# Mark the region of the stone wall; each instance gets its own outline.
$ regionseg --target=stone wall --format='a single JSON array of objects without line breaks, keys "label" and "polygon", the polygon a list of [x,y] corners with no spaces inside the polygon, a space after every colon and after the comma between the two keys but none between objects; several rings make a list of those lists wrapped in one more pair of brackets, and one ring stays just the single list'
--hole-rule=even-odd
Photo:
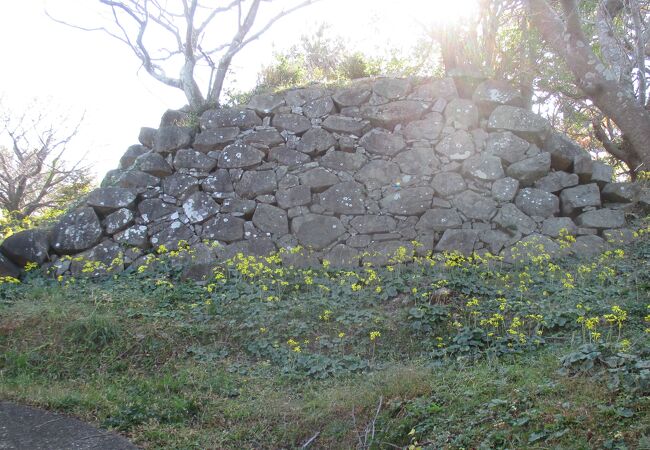
[{"label": "stone wall", "polygon": [[129,148],[121,159],[119,168],[108,173],[101,187],[89,194],[82,205],[68,213],[50,230],[32,230],[12,236],[1,245],[0,267],[22,266],[28,261],[53,264],[59,274],[80,269],[66,255],[77,255],[123,268],[140,262],[145,254],[162,245],[172,250],[181,240],[192,245],[205,263],[238,253],[261,254],[298,246],[312,250],[307,260],[326,259],[335,265],[383,264],[400,246],[412,250],[414,241],[421,243],[416,252],[445,251],[506,253],[518,241],[556,239],[562,230],[578,237],[574,250],[588,252],[606,245],[602,237],[625,236],[625,213],[641,193],[635,184],[612,182],[612,168],[594,160],[575,143],[553,131],[546,120],[523,108],[520,94],[504,82],[486,80],[473,89],[471,99],[458,96],[469,89],[450,78],[431,80],[379,78],[360,81],[346,88],[309,87],[253,97],[246,107],[208,110],[197,119],[181,111],[167,111],[158,129],[142,128],[138,144]]}]

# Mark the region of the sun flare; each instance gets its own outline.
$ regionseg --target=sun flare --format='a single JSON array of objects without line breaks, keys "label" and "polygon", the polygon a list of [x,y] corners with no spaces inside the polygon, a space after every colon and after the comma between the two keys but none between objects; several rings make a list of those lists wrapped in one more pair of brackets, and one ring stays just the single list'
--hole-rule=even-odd
[{"label": "sun flare", "polygon": [[422,14],[421,19],[426,22],[443,25],[449,25],[465,21],[475,16],[478,11],[478,0],[424,0],[420,12]]}]

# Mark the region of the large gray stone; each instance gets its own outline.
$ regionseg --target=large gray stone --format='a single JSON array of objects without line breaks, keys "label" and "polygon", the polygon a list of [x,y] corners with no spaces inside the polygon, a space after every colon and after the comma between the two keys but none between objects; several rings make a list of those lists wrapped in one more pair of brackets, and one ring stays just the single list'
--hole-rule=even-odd
[{"label": "large gray stone", "polygon": [[456,208],[463,213],[464,216],[470,219],[481,220],[487,221],[491,219],[495,214],[497,210],[497,205],[495,201],[490,198],[477,193],[473,191],[468,190],[456,195],[453,199],[453,203]]},{"label": "large gray stone", "polygon": [[432,180],[431,185],[434,189],[437,195],[444,197],[447,197],[455,194],[461,192],[466,189],[466,184],[464,178],[459,174],[455,172],[442,172],[435,175]]},{"label": "large gray stone", "polygon": [[433,188],[427,187],[416,187],[399,190],[389,194],[381,199],[380,206],[391,214],[408,216],[415,215],[419,215],[431,208],[434,192]]},{"label": "large gray stone", "polygon": [[165,178],[163,181],[163,192],[168,195],[182,201],[194,193],[199,190],[199,181],[197,178],[184,174],[175,173],[175,174]]},{"label": "large gray stone", "polygon": [[188,147],[191,145],[193,137],[193,131],[191,128],[174,126],[163,126],[158,129],[155,135],[153,146],[153,150],[159,153],[169,153],[179,149]]},{"label": "large gray stone", "polygon": [[605,186],[602,191],[602,200],[609,202],[624,203],[633,202],[637,199],[641,191],[641,187],[637,183],[620,182],[618,183],[610,183]]},{"label": "large gray stone", "polygon": [[370,153],[386,156],[394,156],[406,147],[406,143],[401,136],[386,131],[381,129],[373,129],[362,137],[358,143]]},{"label": "large gray stone", "polygon": [[201,183],[201,189],[206,192],[217,194],[225,194],[234,192],[233,185],[229,174],[226,169],[219,169],[211,174],[211,175],[203,179]]},{"label": "large gray stone", "polygon": [[471,134],[463,130],[459,130],[454,133],[446,136],[436,145],[435,149],[437,153],[450,159],[450,160],[461,161],[466,159],[473,155],[475,151],[475,145]]},{"label": "large gray stone", "polygon": [[[161,179],[150,174],[137,170],[129,170],[124,172],[119,173],[115,179],[114,186],[130,189],[135,189],[138,193],[142,192],[148,188],[159,186]],[[102,187],[108,187],[103,184]]]},{"label": "large gray stone", "polygon": [[149,152],[150,149],[142,145],[131,145],[120,159],[119,164],[119,169],[127,169],[131,167],[134,163],[137,158],[142,155]]},{"label": "large gray stone", "polygon": [[133,224],[135,217],[133,211],[125,208],[122,208],[106,216],[103,222],[104,227],[107,234],[111,235],[123,230],[124,229]]},{"label": "large gray stone", "polygon": [[417,147],[411,150],[408,150],[401,152],[393,158],[393,162],[397,163],[402,173],[410,175],[419,175],[430,176],[434,173],[437,172],[440,166],[440,161],[432,149],[430,148]]},{"label": "large gray stone", "polygon": [[148,127],[141,127],[138,137],[138,140],[141,144],[149,149],[152,149],[155,137],[156,131],[158,131],[154,128]]},{"label": "large gray stone", "polygon": [[299,166],[311,161],[311,157],[307,154],[303,153],[299,151],[290,149],[284,146],[280,146],[274,148],[270,150],[269,155],[269,161],[276,161],[280,164],[291,168]]},{"label": "large gray stone", "polygon": [[244,169],[250,169],[260,164],[264,157],[264,153],[261,151],[249,145],[242,143],[236,143],[226,146],[219,156],[218,165],[219,168],[230,169],[235,169],[239,168]]},{"label": "large gray stone", "polygon": [[474,155],[465,160],[462,166],[464,173],[472,176],[480,180],[492,181],[497,180],[503,177],[504,173],[500,158],[484,153],[479,153],[481,154]]},{"label": "large gray stone", "polygon": [[431,80],[426,83],[416,87],[413,93],[408,97],[417,100],[433,101],[437,99],[442,99],[449,101],[459,96],[453,79],[449,77],[448,78],[436,79]]},{"label": "large gray stone", "polygon": [[529,142],[508,131],[506,131],[489,133],[486,145],[486,153],[494,155],[499,157],[508,164],[511,164],[526,158],[526,153],[530,146]]},{"label": "large gray stone", "polygon": [[51,231],[50,240],[52,249],[59,254],[74,254],[90,248],[99,243],[103,233],[102,227],[98,217],[92,207],[81,207],[65,214],[54,226]]},{"label": "large gray stone", "polygon": [[493,220],[495,223],[508,230],[517,231],[525,235],[533,233],[536,229],[536,222],[531,218],[525,214],[514,205],[510,203],[503,205]]},{"label": "large gray stone", "polygon": [[249,109],[229,108],[222,108],[205,111],[200,118],[200,124],[202,130],[223,128],[228,127],[237,127],[243,129],[247,129],[262,125],[262,121],[254,111]]},{"label": "large gray stone", "polygon": [[368,101],[372,93],[371,89],[367,86],[356,86],[348,88],[340,89],[332,96],[334,102],[341,107],[359,106]]},{"label": "large gray stone", "polygon": [[335,268],[344,268],[359,267],[359,254],[358,250],[343,244],[336,244],[329,252],[323,256],[323,261],[327,261],[330,263],[330,267]]},{"label": "large gray stone", "polygon": [[516,206],[522,211],[529,216],[534,216],[546,218],[556,215],[559,211],[559,201],[558,197],[550,193],[534,188],[525,188],[520,190],[515,199]]},{"label": "large gray stone", "polygon": [[323,167],[339,171],[357,171],[364,165],[367,160],[361,153],[351,153],[340,151],[331,151],[322,157],[320,162]]},{"label": "large gray stone", "polygon": [[487,80],[478,85],[472,97],[473,102],[477,105],[482,115],[487,116],[499,105],[508,105],[522,107],[524,103],[521,93],[507,82],[503,80]]},{"label": "large gray stone", "polygon": [[523,186],[530,186],[534,184],[534,182],[545,176],[549,173],[551,166],[551,157],[549,153],[545,152],[530,158],[527,158],[512,164],[507,168],[507,175],[520,181]]},{"label": "large gray stone", "polygon": [[235,186],[235,191],[241,198],[253,199],[259,195],[272,194],[277,190],[277,182],[275,172],[271,170],[267,170],[263,171],[245,171],[241,179]]},{"label": "large gray stone", "polygon": [[583,236],[578,236],[571,247],[571,252],[577,257],[581,259],[590,259],[598,256],[604,252],[608,247],[607,242],[599,236],[593,235],[585,235]]},{"label": "large gray stone", "polygon": [[477,107],[471,100],[456,98],[449,102],[444,112],[446,121],[447,124],[459,129],[470,130],[478,127],[479,119],[479,112]]},{"label": "large gray stone", "polygon": [[491,191],[494,199],[500,202],[508,202],[512,201],[515,197],[519,188],[519,181],[512,178],[507,177],[495,181],[492,185]]},{"label": "large gray stone", "polygon": [[11,262],[23,268],[28,263],[35,263],[41,265],[49,259],[50,236],[48,230],[35,228],[22,231],[13,234],[5,239],[0,246],[0,252],[9,258]]},{"label": "large gray stone", "polygon": [[510,131],[518,135],[527,139],[538,140],[544,140],[550,130],[550,123],[544,118],[528,110],[522,108],[504,105],[499,105],[491,114],[487,125],[489,131],[497,131],[501,130]]},{"label": "large gray stone", "polygon": [[364,214],[365,210],[364,200],[365,196],[363,186],[355,182],[343,182],[332,186],[319,195],[320,205],[328,211],[338,214],[347,214],[351,215]]},{"label": "large gray stone", "polygon": [[[124,265],[121,246],[112,240],[105,240],[92,248],[81,253],[72,261],[70,269],[72,276],[84,276],[95,277],[111,273],[122,272]],[[87,264],[90,262],[94,262],[99,264]]]},{"label": "large gray stone", "polygon": [[146,226],[142,225],[137,225],[119,232],[114,235],[113,238],[116,242],[127,246],[145,249],[149,247],[148,230]]},{"label": "large gray stone", "polygon": [[601,189],[607,184],[613,182],[614,171],[613,167],[600,161],[594,161],[592,167],[592,172],[590,182],[596,182]]},{"label": "large gray stone", "polygon": [[456,209],[440,208],[427,210],[421,217],[416,225],[416,230],[421,231],[443,231],[454,228],[460,228],[462,224],[462,220]]},{"label": "large gray stone", "polygon": [[171,250],[177,250],[181,241],[191,244],[197,243],[198,239],[194,232],[192,227],[177,220],[168,224],[159,231],[153,234],[149,239],[152,246],[156,248],[162,245]]},{"label": "large gray stone", "polygon": [[317,167],[302,173],[299,176],[300,183],[309,187],[314,192],[319,193],[332,186],[340,182],[339,178],[331,172],[321,167]]},{"label": "large gray stone", "polygon": [[478,237],[479,232],[477,230],[457,229],[447,229],[438,242],[435,247],[435,252],[458,252],[466,256],[472,254]]},{"label": "large gray stone", "polygon": [[557,238],[564,234],[567,235],[576,235],[578,231],[578,228],[570,217],[551,217],[544,220],[542,224],[541,233],[550,237]]},{"label": "large gray stone", "polygon": [[183,203],[183,209],[187,217],[191,223],[202,223],[219,212],[220,207],[207,192],[196,192],[187,198]]},{"label": "large gray stone", "polygon": [[227,127],[223,128],[219,128],[211,130],[206,130],[201,132],[196,136],[193,144],[193,148],[204,153],[216,150],[221,150],[226,146],[234,142],[239,134],[240,130],[238,127]]},{"label": "large gray stone", "polygon": [[575,157],[586,153],[582,148],[562,133],[552,131],[544,142],[544,150],[551,154],[551,160],[552,168],[556,170],[568,171],[572,170]]},{"label": "large gray stone", "polygon": [[174,205],[164,202],[158,198],[154,198],[152,199],[146,199],[140,202],[138,206],[138,210],[140,217],[144,223],[153,222],[179,211],[179,209]]},{"label": "large gray stone", "polygon": [[623,211],[604,208],[603,209],[593,210],[582,213],[576,219],[576,224],[582,227],[602,229],[620,228],[625,226],[625,216]]},{"label": "large gray stone", "polygon": [[410,122],[404,128],[404,135],[407,140],[437,140],[439,137],[441,132],[444,127],[444,120],[442,115],[438,113],[432,113],[423,119]]},{"label": "large gray stone", "polygon": [[115,187],[96,188],[86,196],[86,204],[94,208],[97,213],[105,215],[121,208],[131,208],[135,205],[136,196],[135,192],[130,189]]},{"label": "large gray stone", "polygon": [[360,113],[363,118],[369,120],[375,126],[391,129],[401,123],[407,123],[414,120],[420,119],[429,108],[428,104],[424,102],[412,100],[400,100],[376,106],[369,105],[365,106],[360,109]]},{"label": "large gray stone", "polygon": [[276,128],[268,128],[266,129],[260,129],[248,134],[243,137],[243,142],[247,144],[261,144],[270,147],[285,144],[285,140]]},{"label": "large gray stone", "polygon": [[576,174],[572,174],[562,171],[554,171],[534,182],[534,187],[552,193],[557,193],[566,188],[578,185],[579,179]]},{"label": "large gray stone", "polygon": [[176,152],[173,163],[176,169],[193,169],[200,172],[209,173],[217,164],[217,160],[208,156],[203,153],[190,149],[181,149]]},{"label": "large gray stone", "polygon": [[407,79],[385,78],[378,78],[372,86],[374,92],[382,97],[390,100],[394,100],[406,97],[411,89],[411,82]]},{"label": "large gray stone", "polygon": [[364,215],[355,217],[350,221],[350,225],[358,232],[363,234],[390,233],[396,229],[396,220],[390,216],[382,215]]},{"label": "large gray stone", "polygon": [[11,261],[0,252],[0,277],[9,277],[19,279],[21,272],[20,268]]},{"label": "large gray stone", "polygon": [[301,152],[311,155],[321,154],[328,150],[332,147],[336,145],[336,139],[327,130],[320,128],[310,128],[302,137],[298,143],[296,149]]},{"label": "large gray stone", "polygon": [[284,97],[286,102],[288,106],[295,107],[302,107],[306,103],[312,100],[315,100],[329,94],[329,91],[323,88],[319,87],[306,87],[308,88],[303,88],[291,90],[284,93]]},{"label": "large gray stone", "polygon": [[241,218],[226,214],[221,214],[210,219],[203,224],[201,239],[214,240],[230,243],[243,239],[244,235],[244,226],[245,220]]},{"label": "large gray stone", "polygon": [[345,233],[345,228],[339,219],[332,216],[312,215],[302,223],[296,232],[296,236],[301,245],[316,250],[320,250],[328,246],[336,241],[338,237]]},{"label": "large gray stone", "polygon": [[159,153],[150,152],[142,155],[137,158],[134,164],[135,168],[141,171],[157,177],[165,177],[173,173],[173,169]]},{"label": "large gray stone", "polygon": [[276,192],[276,199],[279,206],[284,209],[288,209],[293,207],[309,205],[311,202],[311,191],[308,185],[299,185],[283,189],[281,189]]},{"label": "large gray stone", "polygon": [[228,198],[223,201],[221,208],[221,212],[225,214],[230,214],[237,217],[251,217],[255,210],[256,206],[256,202],[253,200],[246,200],[234,198],[234,199]]},{"label": "large gray stone", "polygon": [[285,211],[277,207],[266,204],[258,204],[252,219],[253,223],[260,231],[272,234],[276,237],[280,237],[288,233],[288,219]]},{"label": "large gray stone", "polygon": [[285,100],[283,96],[278,94],[259,94],[253,96],[248,103],[247,107],[254,110],[261,115],[267,115],[285,104]]},{"label": "large gray stone", "polygon": [[281,130],[285,130],[294,134],[301,135],[311,128],[311,123],[309,119],[301,115],[289,113],[282,113],[273,115],[272,124],[273,126]]},{"label": "large gray stone", "polygon": [[322,125],[323,128],[329,131],[341,134],[361,136],[370,128],[370,121],[339,115],[329,115],[324,121]]},{"label": "large gray stone", "polygon": [[596,183],[586,185],[582,185],[561,190],[560,197],[563,215],[572,215],[582,210],[582,208],[593,206],[597,207],[601,205],[600,191]]},{"label": "large gray stone", "polygon": [[305,116],[309,118],[320,118],[325,116],[331,113],[334,109],[334,104],[330,96],[326,96],[306,102],[302,107],[302,111]]},{"label": "large gray stone", "polygon": [[479,239],[486,245],[489,252],[494,255],[498,254],[505,246],[509,245],[521,237],[520,233],[513,236],[510,232],[499,230],[484,230],[479,232]]},{"label": "large gray stone", "polygon": [[401,174],[399,166],[393,162],[382,160],[372,160],[366,164],[356,173],[355,178],[358,181],[366,185],[369,190],[392,184],[399,178]]}]

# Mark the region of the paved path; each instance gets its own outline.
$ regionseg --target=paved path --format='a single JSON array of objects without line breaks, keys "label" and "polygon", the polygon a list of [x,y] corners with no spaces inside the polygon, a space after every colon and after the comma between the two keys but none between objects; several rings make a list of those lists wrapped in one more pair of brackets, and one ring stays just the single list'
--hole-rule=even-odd
[{"label": "paved path", "polygon": [[135,446],[121,436],[99,429],[80,421],[67,416],[7,402],[0,402],[0,450],[88,450],[92,449],[111,450],[138,450]]}]

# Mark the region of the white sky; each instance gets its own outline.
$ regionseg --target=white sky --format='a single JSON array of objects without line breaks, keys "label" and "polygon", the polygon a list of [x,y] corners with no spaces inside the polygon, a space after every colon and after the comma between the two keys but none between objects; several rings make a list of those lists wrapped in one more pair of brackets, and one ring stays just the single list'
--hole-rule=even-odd
[{"label": "white sky", "polygon": [[[74,156],[85,154],[99,180],[106,171],[116,167],[119,159],[128,146],[136,143],[140,126],[157,127],[162,113],[169,108],[178,108],[186,103],[182,92],[164,86],[139,69],[139,62],[124,45],[102,33],[76,30],[54,22],[44,14],[45,8],[57,17],[79,24],[93,23],[97,12],[105,9],[95,0],[3,0],[0,12],[0,99],[13,110],[19,111],[35,97],[46,99],[63,115],[80,116],[85,110],[85,118],[80,133],[70,146]],[[242,51],[233,61],[236,83],[229,86],[241,89],[253,88],[260,68],[272,62],[272,51],[286,49],[296,42],[299,36],[312,33],[322,21],[331,24],[333,33],[347,39],[352,46],[368,52],[380,50],[384,47],[409,46],[421,36],[421,28],[417,21],[430,22],[449,14],[451,10],[475,0],[324,0],[316,4],[298,11],[282,19],[261,38]]]}]

